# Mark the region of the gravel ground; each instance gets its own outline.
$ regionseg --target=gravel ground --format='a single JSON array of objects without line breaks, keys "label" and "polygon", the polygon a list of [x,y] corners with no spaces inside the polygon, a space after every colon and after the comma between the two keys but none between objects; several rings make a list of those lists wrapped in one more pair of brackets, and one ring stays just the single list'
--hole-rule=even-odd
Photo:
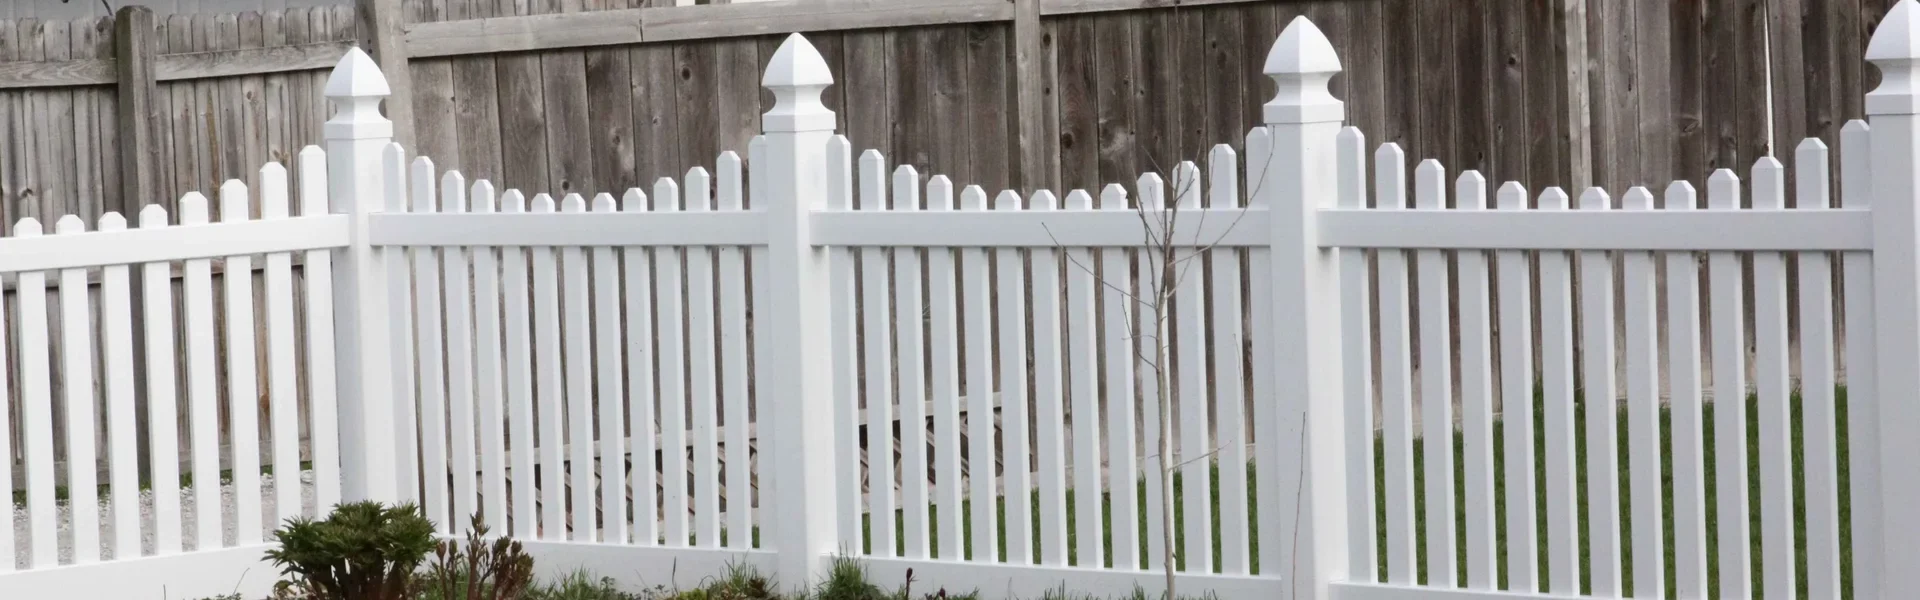
[{"label": "gravel ground", "polygon": [[[25,505],[16,505],[11,512],[15,547],[15,568],[23,569],[28,566],[31,541],[28,524],[28,513]],[[198,547],[196,514],[192,488],[181,488],[182,550],[191,550]],[[282,519],[276,507],[273,475],[263,475],[261,484],[262,526],[263,536],[269,538]],[[155,547],[154,497],[152,491],[142,491],[140,502],[142,529],[142,555],[153,554]],[[99,500],[101,560],[114,558],[112,547],[115,537],[112,501],[104,497]],[[62,564],[71,563],[73,556],[71,507],[65,502],[58,507],[59,560]],[[230,483],[222,486],[222,495],[224,535],[218,546],[234,545],[237,536],[235,519],[236,509],[234,488]],[[313,514],[316,503],[312,471],[301,473],[303,514]]]}]

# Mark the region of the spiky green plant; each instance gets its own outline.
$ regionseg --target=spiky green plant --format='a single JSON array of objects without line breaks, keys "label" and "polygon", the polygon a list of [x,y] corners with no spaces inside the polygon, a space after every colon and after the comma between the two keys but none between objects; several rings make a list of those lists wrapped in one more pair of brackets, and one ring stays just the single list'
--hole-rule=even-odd
[{"label": "spiky green plant", "polygon": [[391,507],[375,502],[359,502],[340,505],[325,519],[294,518],[274,533],[278,545],[264,555],[286,576],[276,587],[279,594],[323,600],[404,600],[411,590],[413,574],[435,547],[434,527],[412,503]]}]

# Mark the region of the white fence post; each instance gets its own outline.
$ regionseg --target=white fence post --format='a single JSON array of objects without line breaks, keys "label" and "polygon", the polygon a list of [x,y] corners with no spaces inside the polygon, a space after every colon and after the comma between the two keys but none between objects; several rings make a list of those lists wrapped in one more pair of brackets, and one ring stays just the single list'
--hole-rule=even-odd
[{"label": "white fence post", "polygon": [[1920,428],[1920,402],[1913,398],[1914,390],[1920,389],[1920,240],[1916,209],[1920,204],[1920,94],[1920,2],[1900,0],[1875,32],[1866,51],[1866,59],[1881,68],[1884,82],[1866,96],[1865,107],[1870,119],[1873,240],[1877,384],[1868,400],[1878,403],[1880,472],[1855,475],[1879,478],[1881,494],[1883,543],[1880,555],[1881,590],[1920,590],[1920,540],[1920,513],[1910,509],[1920,505],[1920,478],[1899,466],[1909,465],[1920,452],[1920,438],[1912,434]]},{"label": "white fence post", "polygon": [[1318,244],[1316,218],[1319,209],[1333,207],[1336,194],[1336,139],[1344,119],[1344,103],[1331,95],[1327,83],[1342,68],[1331,43],[1310,21],[1301,16],[1287,26],[1269,53],[1264,72],[1276,81],[1278,93],[1263,109],[1272,142],[1265,164],[1247,165],[1255,205],[1268,207],[1272,224],[1270,326],[1263,341],[1267,362],[1254,368],[1274,378],[1273,421],[1260,424],[1262,473],[1277,474],[1279,498],[1261,500],[1260,519],[1277,521],[1262,529],[1282,536],[1262,558],[1261,573],[1288,578],[1282,598],[1329,599],[1329,584],[1347,579],[1345,433],[1341,358],[1340,281],[1335,252]]},{"label": "white fence post", "polygon": [[835,130],[835,115],[820,102],[820,93],[833,82],[824,58],[804,37],[794,33],[772,56],[762,84],[775,96],[775,104],[763,117],[765,150],[752,167],[753,205],[766,213],[769,243],[755,300],[759,403],[771,426],[771,463],[763,463],[773,478],[774,492],[762,510],[777,554],[776,581],[809,590],[825,566],[824,558],[837,550],[836,470],[832,447],[838,433],[833,420],[831,347],[827,250],[814,245],[810,230],[811,213],[824,208],[829,186],[827,163],[828,142]]},{"label": "white fence post", "polygon": [[394,458],[398,453],[390,371],[385,264],[366,239],[369,214],[382,211],[385,172],[381,160],[385,147],[392,142],[393,124],[379,112],[379,103],[389,95],[388,83],[372,59],[358,48],[349,50],[331,74],[323,93],[337,106],[334,116],[324,124],[331,212],[349,216],[349,246],[336,250],[334,286],[335,346],[343,501],[373,500],[392,503],[400,498]]}]

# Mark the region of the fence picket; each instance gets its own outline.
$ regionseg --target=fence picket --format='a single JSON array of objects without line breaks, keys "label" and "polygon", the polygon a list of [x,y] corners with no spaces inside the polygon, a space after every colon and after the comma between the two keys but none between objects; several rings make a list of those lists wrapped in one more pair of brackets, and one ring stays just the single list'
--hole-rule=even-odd
[{"label": "fence picket", "polygon": [[[528,249],[532,278],[533,339],[534,349],[532,366],[534,399],[539,431],[538,447],[541,460],[539,483],[542,511],[540,540],[567,540],[569,527],[581,526],[570,521],[565,506],[565,461],[564,394],[562,382],[559,279],[553,246],[533,246]],[[535,214],[554,213],[556,208],[552,197],[544,193],[534,196],[530,209]]]},{"label": "fence picket", "polygon": [[[1880,478],[1863,474],[1879,473],[1878,448],[1879,408],[1875,391],[1877,385],[1874,308],[1875,286],[1871,253],[1851,252],[1843,254],[1843,301],[1848,410],[1847,421],[1850,519],[1853,554],[1853,587],[1856,598],[1881,597],[1881,563],[1882,542]],[[1864,121],[1850,121],[1841,131],[1841,207],[1871,210],[1870,129]]]},{"label": "fence picket", "polygon": [[[688,249],[684,247],[658,247],[653,252],[656,293],[656,322],[659,352],[659,426],[661,433],[661,485],[663,497],[663,531],[666,546],[686,546],[688,542],[688,464],[686,364],[685,323],[680,319],[686,305],[684,267]],[[653,207],[656,212],[668,213],[681,211],[680,187],[669,178],[656,182]]]},{"label": "fence picket", "polygon": [[[1177,411],[1180,470],[1183,479],[1181,512],[1184,525],[1184,546],[1181,551],[1186,572],[1213,573],[1213,488],[1210,476],[1216,450],[1211,436],[1209,414],[1212,399],[1207,360],[1209,354],[1207,324],[1208,289],[1204,280],[1204,254],[1193,248],[1176,249],[1175,283],[1176,357],[1174,369],[1178,379],[1178,398]],[[1182,162],[1176,166],[1173,182],[1176,210],[1193,212],[1201,209],[1202,184],[1197,166],[1190,162]]]},{"label": "fence picket", "polygon": [[[1069,247],[1064,252],[1067,259],[1065,309],[1067,320],[1065,349],[1068,353],[1066,382],[1070,405],[1068,417],[1073,448],[1070,460],[1073,475],[1076,553],[1075,565],[1099,567],[1106,564],[1101,537],[1098,533],[1102,519],[1102,509],[1098,494],[1102,490],[1099,447],[1100,430],[1097,381],[1090,376],[1096,371],[1098,347],[1092,317],[1096,302],[1094,294],[1097,285],[1089,249]],[[1066,198],[1065,209],[1076,211],[1092,210],[1092,196],[1076,190]],[[1124,190],[1113,183],[1101,195],[1124,194]]]},{"label": "fence picket", "polygon": [[[1271,364],[1279,348],[1273,344],[1250,340],[1249,364],[1254,365],[1250,388],[1253,400],[1252,421],[1258,423],[1275,423],[1281,418],[1277,404],[1271,400],[1281,394],[1276,378],[1258,375],[1263,366]],[[1271,198],[1255,192],[1267,186],[1272,157],[1272,136],[1266,127],[1253,127],[1245,136],[1246,164],[1244,188],[1248,191],[1248,206],[1269,207]],[[1279,460],[1255,460],[1256,499],[1262,505],[1286,499],[1281,482],[1286,465]],[[1285,538],[1282,519],[1260,518],[1256,520],[1255,542],[1273,547]],[[1273,306],[1277,293],[1268,277],[1252,277],[1248,295],[1249,305],[1254,307]],[[1286,572],[1292,568],[1284,559],[1290,552],[1268,552],[1260,554],[1253,571],[1259,574],[1276,574]],[[1273,254],[1270,248],[1253,247],[1248,249],[1247,272],[1256,274],[1272,272]],[[1275,326],[1273,310],[1250,310],[1251,331],[1268,331]],[[1262,447],[1284,440],[1271,440],[1270,434],[1256,431],[1254,439]]]},{"label": "fence picket", "polygon": [[[447,443],[447,385],[443,345],[446,337],[441,316],[441,271],[438,249],[428,246],[416,246],[411,249],[413,316],[416,343],[407,356],[415,364],[418,386],[413,395],[400,397],[416,399],[420,437],[421,472],[423,488],[422,511],[441,534],[450,534],[454,529],[449,514],[450,496],[448,488],[449,458]],[[412,164],[411,211],[417,213],[438,213],[438,194],[434,163],[426,157],[417,157]]]},{"label": "fence picket", "polygon": [[[1372,284],[1368,249],[1350,248],[1340,250],[1341,302],[1347,310],[1342,314],[1341,335],[1344,340],[1343,381],[1347,395],[1347,456],[1349,472],[1347,495],[1353,505],[1349,512],[1349,570],[1357,582],[1378,582],[1374,450],[1375,439],[1372,304]],[[1348,209],[1367,208],[1367,157],[1364,133],[1353,126],[1342,130],[1337,140],[1340,166],[1338,207]],[[1216,151],[1215,169],[1220,169],[1222,161],[1232,165],[1231,148]],[[1223,537],[1230,537],[1230,527],[1223,527]],[[1237,194],[1221,194],[1237,201]]]},{"label": "fence picket", "polygon": [[[448,426],[449,461],[452,473],[451,502],[453,509],[446,529],[459,535],[470,531],[473,517],[480,511],[477,498],[476,431],[475,417],[477,372],[475,366],[473,302],[475,298],[471,288],[470,249],[465,247],[442,248],[441,276],[444,285]],[[469,212],[466,179],[457,171],[450,170],[441,177],[441,211],[456,214]]]},{"label": "fence picket", "polygon": [[[960,287],[963,314],[966,376],[965,391],[967,420],[966,453],[968,468],[969,497],[970,549],[974,560],[990,562],[1000,561],[997,505],[992,499],[997,497],[996,457],[994,453],[996,421],[992,321],[993,304],[988,253],[977,246],[958,249],[958,265],[962,279]],[[968,186],[961,192],[961,210],[975,212],[986,211],[986,192],[978,186]]]},{"label": "fence picket", "polygon": [[[1621,589],[1620,493],[1618,477],[1608,475],[1619,473],[1615,368],[1615,313],[1612,262],[1605,251],[1583,251],[1578,253],[1578,275],[1580,283],[1580,324],[1578,341],[1582,357],[1581,388],[1585,409],[1586,480],[1584,486],[1587,493],[1590,591],[1597,595],[1611,595]],[[1586,211],[1602,211],[1611,209],[1611,199],[1605,191],[1593,187],[1581,195],[1579,209]]]},{"label": "fence picket", "polygon": [[[143,295],[147,370],[145,388],[149,423],[162,424],[148,428],[151,456],[174,457],[179,455],[177,392],[173,305],[173,293],[151,293]],[[166,556],[180,553],[182,545],[179,462],[175,460],[152,460],[151,465],[151,491],[153,499],[155,556]],[[171,264],[155,262],[142,265],[143,287],[152,290],[171,290]],[[163,206],[151,204],[143,208],[139,216],[140,229],[161,229],[168,226],[168,216]],[[316,465],[319,440],[315,431]]]},{"label": "fence picket", "polygon": [[[387,275],[388,307],[403,307],[389,312],[390,341],[391,349],[389,356],[395,412],[396,448],[418,448],[422,440],[418,432],[420,424],[417,400],[421,397],[415,381],[419,374],[414,358],[413,321],[418,317],[403,308],[413,304],[413,284],[405,250],[398,246],[388,246],[381,250]],[[403,213],[410,211],[408,169],[403,150],[399,144],[393,143],[386,146],[381,159],[384,169],[386,189],[382,190],[386,212]],[[414,452],[405,452],[395,458],[400,484],[398,490],[400,500],[421,502],[421,463]],[[421,185],[432,186],[432,180],[428,177]]]},{"label": "fence picket", "polygon": [[[303,513],[301,486],[302,482],[299,395],[297,390],[299,361],[295,328],[294,286],[291,253],[271,253],[266,256],[264,278],[267,326],[268,392],[273,453],[274,492],[276,513],[270,523],[279,523]],[[279,163],[269,163],[260,170],[261,219],[287,219],[290,213],[287,172]]]},{"label": "fence picket", "polygon": [[[592,311],[594,319],[593,354],[596,360],[597,382],[594,399],[598,403],[599,471],[601,541],[610,544],[628,544],[630,528],[627,521],[626,446],[626,420],[623,409],[624,402],[621,340],[620,265],[611,246],[595,246],[592,250]],[[612,195],[603,193],[594,197],[591,207],[593,213],[612,213],[618,210]],[[718,547],[717,530],[708,545]]]},{"label": "fence picket", "polygon": [[[1250,575],[1249,537],[1251,522],[1247,508],[1248,427],[1245,416],[1245,335],[1243,327],[1241,253],[1237,248],[1214,247],[1209,252],[1213,328],[1211,332],[1214,386],[1219,473],[1219,570],[1227,574]],[[1208,208],[1231,211],[1241,207],[1238,179],[1238,160],[1231,146],[1222,144],[1214,148],[1209,161]],[[1205,245],[1211,240],[1198,240]]]},{"label": "fence picket", "polygon": [[[123,560],[141,555],[141,528],[138,447],[138,433],[135,420],[137,410],[134,399],[133,329],[128,265],[111,265],[103,268],[100,299],[103,377],[106,396],[107,422],[110,440],[109,458],[114,534],[112,559]],[[99,219],[98,230],[103,232],[124,231],[127,227],[125,217],[110,211]],[[297,494],[293,506],[299,506]]]},{"label": "fence picket", "polygon": [[[646,467],[646,461],[657,454],[656,401],[657,397],[655,361],[657,357],[652,294],[652,250],[638,245],[622,248],[628,333],[626,337],[630,387],[627,394],[630,448],[629,455],[640,459],[642,468],[633,469],[629,483],[634,515],[632,540],[641,545],[660,544],[658,488],[657,469]],[[649,199],[644,191],[634,187],[624,194],[621,205],[623,212],[634,213],[649,211]],[[750,543],[750,536],[735,534],[728,546]]]},{"label": "fence picket", "polygon": [[[747,548],[752,542],[754,492],[751,480],[753,472],[749,446],[748,363],[747,297],[745,287],[745,254],[739,246],[722,246],[718,251],[721,336],[720,350],[721,354],[723,417],[726,430],[724,468],[726,476],[726,529],[736,533],[727,540],[729,548]],[[730,151],[721,154],[717,161],[718,210],[732,213],[744,210],[742,165],[738,155]]]},{"label": "fence picket", "polygon": [[[213,315],[211,260],[195,259],[184,263],[183,294],[186,338],[188,397],[192,419],[193,484],[195,499],[194,518],[197,528],[195,550],[222,547],[222,513],[219,487],[220,476],[217,378],[215,360],[215,323]],[[197,193],[191,193],[180,200],[179,225],[202,225],[208,223],[208,200]]]},{"label": "fence picket", "polygon": [[[54,464],[54,418],[49,349],[45,272],[29,271],[19,273],[16,287],[19,306],[19,357],[22,382],[23,423],[30,551],[30,568],[46,568],[58,564],[58,546]],[[14,225],[14,237],[29,238],[42,236],[42,225],[30,216]],[[205,201],[197,201],[201,223],[205,220]],[[183,211],[191,205],[196,193],[181,200]],[[199,473],[199,449],[202,444],[195,443],[196,472]],[[198,437],[200,421],[195,413],[195,432]],[[189,277],[193,273],[189,262]]]},{"label": "fence picket", "polygon": [[[1494,332],[1491,311],[1487,252],[1478,250],[1463,250],[1456,253],[1457,269],[1460,396],[1463,446],[1460,458],[1464,473],[1462,504],[1466,542],[1466,587],[1477,590],[1494,590],[1498,578],[1497,515],[1496,477],[1494,455],[1494,358],[1491,338]],[[1487,205],[1486,179],[1477,171],[1466,171],[1456,181],[1456,209],[1464,211],[1482,211]]]},{"label": "fence picket", "polygon": [[[892,315],[886,310],[889,280],[887,259],[882,248],[859,248],[862,308],[863,356],[849,361],[851,365],[864,362],[868,476],[866,482],[869,511],[871,554],[893,557],[896,548],[893,435],[895,398],[892,387],[893,370],[890,349]],[[871,211],[885,209],[888,172],[883,158],[878,151],[869,150],[860,157],[859,192],[859,209]],[[905,403],[909,395],[902,393],[899,401]],[[850,297],[847,309],[856,305]]]},{"label": "fence picket", "polygon": [[[57,347],[62,355],[60,370],[63,377],[67,479],[70,499],[81,500],[69,502],[73,559],[75,565],[99,562],[100,505],[94,501],[97,488],[96,430],[93,360],[93,341],[88,281],[85,268],[62,269],[59,274],[60,341]],[[55,235],[71,235],[85,232],[84,222],[74,215],[66,215],[55,222]],[[236,407],[234,432],[239,433],[239,412]],[[236,455],[240,452],[240,444],[235,444]]]},{"label": "fence picket", "polygon": [[[1665,255],[1667,286],[1667,320],[1670,428],[1672,454],[1674,555],[1673,565],[1676,575],[1673,592],[1681,598],[1706,597],[1708,576],[1707,557],[1705,456],[1703,446],[1703,390],[1701,381],[1700,260],[1694,252],[1670,252]],[[1694,210],[1697,201],[1696,189],[1680,180],[1666,190],[1665,209],[1672,211]]]},{"label": "fence picket", "polygon": [[[1416,582],[1419,573],[1414,496],[1412,355],[1407,252],[1396,249],[1381,249],[1377,255],[1379,293],[1382,420],[1384,465],[1383,485],[1385,489],[1387,541],[1386,547],[1387,583],[1410,584]],[[1405,157],[1397,144],[1384,144],[1376,153],[1375,183],[1376,204],[1380,210],[1401,210],[1407,207]]]},{"label": "fence picket", "polygon": [[[537,513],[535,452],[538,442],[535,435],[533,371],[530,324],[530,301],[532,288],[529,284],[528,253],[524,247],[508,246],[502,248],[500,254],[503,266],[502,285],[504,291],[504,383],[506,396],[509,452],[508,471],[511,499],[512,530],[515,538],[531,539],[540,537]],[[508,189],[501,198],[501,212],[508,214],[524,213],[527,209],[525,196],[518,190]]]},{"label": "fence picket", "polygon": [[[1763,578],[1761,592],[1771,595],[1789,596],[1796,585],[1795,514],[1795,481],[1791,427],[1792,396],[1788,354],[1791,349],[1788,329],[1787,274],[1784,255],[1777,252],[1755,252],[1752,256],[1754,319],[1754,390],[1757,395],[1758,444]],[[1755,210],[1781,210],[1786,208],[1785,169],[1775,158],[1763,157],[1753,167],[1752,205]]]},{"label": "fence picket", "polygon": [[[506,428],[508,416],[505,404],[506,389],[503,375],[507,368],[503,355],[501,267],[499,249],[491,247],[471,247],[474,287],[476,353],[475,358],[475,400],[478,416],[478,446],[480,450],[480,482],[481,510],[488,525],[496,532],[509,532],[507,450]],[[491,181],[480,180],[472,185],[471,206],[474,213],[491,214],[497,212],[495,190]],[[618,540],[625,540],[623,532],[616,535]]]},{"label": "fence picket", "polygon": [[[315,513],[339,503],[341,492],[341,472],[336,387],[331,249],[319,249],[306,252],[303,273],[306,282],[308,387],[310,421],[309,444],[315,482]],[[146,294],[148,325],[148,375],[171,371],[171,308],[167,294]],[[300,199],[302,216],[319,216],[330,213],[327,182],[325,152],[310,145],[300,153]],[[147,289],[161,289],[165,267],[146,266]],[[155,313],[165,315],[160,322],[168,329],[166,352],[159,351],[154,330]],[[163,385],[170,400],[173,393],[171,380],[162,384],[149,381],[149,402],[154,402],[154,390]],[[157,223],[164,225],[164,214],[159,214]],[[155,448],[155,455],[170,456]],[[165,361],[157,360],[154,355],[164,355]],[[161,477],[156,461],[156,478]],[[147,226],[143,211],[142,227]],[[166,415],[174,414],[169,407]]]},{"label": "fence picket", "polygon": [[[1626,340],[1626,385],[1629,487],[1633,581],[1632,591],[1635,597],[1663,597],[1665,585],[1664,576],[1647,576],[1638,574],[1665,574],[1663,530],[1662,451],[1658,332],[1657,286],[1654,256],[1650,251],[1623,252],[1623,306]],[[1654,196],[1645,188],[1634,187],[1622,198],[1622,209],[1629,211],[1653,211]]]},{"label": "fence picket", "polygon": [[[1579,549],[1581,543],[1576,496],[1578,489],[1576,480],[1574,358],[1574,305],[1569,252],[1543,251],[1538,253],[1540,300],[1541,385],[1543,398],[1543,434],[1545,445],[1543,470],[1546,475],[1547,566],[1548,592],[1566,594],[1579,593],[1582,576]],[[1538,199],[1538,210],[1564,211],[1569,208],[1569,196],[1560,188],[1548,188]]]},{"label": "fence picket", "polygon": [[[9,527],[0,528],[0,574],[16,570],[17,520],[18,516],[14,474],[15,454],[13,420],[13,408],[10,403],[13,396],[11,386],[12,370],[0,368],[0,398],[8,398],[9,406],[0,406],[0,453],[5,453],[0,458],[0,498],[6,498],[9,503]],[[0,299],[0,365],[8,364],[7,350],[11,336],[6,333],[8,321],[4,299]],[[162,456],[178,456],[176,452]],[[33,460],[29,454],[26,460]],[[156,426],[156,430],[166,428]],[[156,493],[161,489],[156,485]],[[155,515],[161,519],[165,515]]]},{"label": "fence picket", "polygon": [[[861,381],[860,376],[861,362],[856,347],[861,334],[860,305],[856,303],[856,283],[862,273],[856,271],[857,248],[831,249],[830,265],[832,313],[829,317],[835,363],[835,420],[844,431],[860,432]],[[828,157],[829,167],[827,208],[834,210],[851,210],[853,206],[853,174],[848,141],[842,136],[836,136],[829,141]],[[860,435],[844,435],[837,439],[835,448],[840,490],[861,490],[865,477]],[[872,493],[843,495],[838,509],[841,540],[861,540],[863,514],[873,513],[871,518],[878,520],[885,515],[863,509],[862,501],[875,502]],[[864,159],[878,159],[878,152],[870,150],[863,158],[862,183],[877,178],[884,181],[884,174],[875,174],[876,169],[868,169]],[[873,536],[885,535],[887,527],[880,527]],[[871,554],[871,549],[856,549]]]},{"label": "fence picket", "polygon": [[[1801,398],[1804,476],[1807,597],[1841,597],[1838,481],[1835,400],[1836,390],[1832,255],[1822,252],[1802,252],[1797,255],[1799,281]],[[1830,207],[1827,146],[1817,138],[1808,138],[1798,148],[1794,162],[1797,176],[1796,205],[1799,210],[1825,210]]]},{"label": "fence picket", "polygon": [[[592,350],[589,307],[588,270],[584,249],[578,246],[567,246],[560,249],[560,274],[562,343],[558,356],[564,381],[562,391],[568,428],[567,439],[569,484],[571,507],[568,511],[572,540],[579,542],[593,542],[599,526],[597,518],[604,511],[595,505],[595,445],[592,399]],[[562,213],[573,214],[586,213],[584,197],[570,193],[563,198],[560,208]]]},{"label": "fence picket", "polygon": [[[932,473],[934,480],[933,534],[937,543],[937,558],[948,560],[966,560],[963,553],[961,436],[959,419],[961,390],[959,349],[954,262],[951,248],[929,248],[927,254],[929,315],[931,319],[929,336],[932,389],[931,393],[934,454]],[[955,206],[951,181],[945,175],[936,175],[927,182],[927,209],[933,211],[952,211]]]},{"label": "fence picket", "polygon": [[[1025,270],[1021,250],[1014,248],[1003,248],[996,251],[998,302],[996,307],[1001,408],[1000,424],[1003,459],[1004,527],[1006,531],[1006,563],[1021,565],[1033,564],[1031,452],[1029,448],[1028,371],[1027,367]],[[1000,211],[1020,211],[1020,197],[1013,191],[1004,191],[995,198],[993,208]],[[1131,463],[1131,436],[1129,432],[1127,462]]]},{"label": "fence picket", "polygon": [[[1448,255],[1440,250],[1414,250],[1414,284],[1418,295],[1416,312],[1419,366],[1418,409],[1421,415],[1420,436],[1423,441],[1426,550],[1425,574],[1428,585],[1439,587],[1455,587],[1457,575],[1456,516],[1453,433],[1454,419],[1449,308]],[[1446,208],[1446,170],[1438,161],[1429,159],[1420,163],[1415,170],[1415,207],[1424,210],[1437,210]]]},{"label": "fence picket", "polygon": [[[922,560],[930,555],[929,510],[928,406],[930,398],[927,394],[926,329],[922,283],[923,258],[918,248],[900,248],[893,251],[892,273],[897,339],[897,399],[900,409],[900,461],[902,557]],[[921,199],[919,175],[912,166],[903,165],[894,172],[892,211],[919,211]]]},{"label": "fence picket", "polygon": [[[1040,565],[1062,568],[1068,565],[1066,508],[1067,484],[1064,432],[1065,415],[1061,343],[1061,260],[1053,247],[1032,248],[1032,313],[1033,327],[1035,444],[1038,529],[1036,533],[1040,549]],[[1030,210],[1044,213],[1057,209],[1057,198],[1050,192],[1043,190],[1033,194]]]},{"label": "fence picket", "polygon": [[[1708,252],[1709,282],[1712,373],[1712,396],[1715,400],[1713,461],[1716,480],[1717,515],[1748,514],[1746,399],[1747,395],[1743,301],[1744,281],[1740,256],[1732,252]],[[1747,519],[1718,519],[1719,588],[1723,597],[1748,597],[1751,580],[1750,544],[1737,542],[1751,538]],[[1740,208],[1740,180],[1731,170],[1720,169],[1709,178],[1709,209],[1729,210]],[[1717,402],[1721,399],[1734,399],[1729,402]]]},{"label": "fence picket", "polygon": [[[1137,442],[1136,413],[1142,405],[1135,395],[1135,322],[1131,316],[1135,305],[1133,295],[1121,291],[1133,289],[1131,270],[1131,252],[1125,248],[1104,248],[1099,250],[1102,285],[1100,290],[1102,315],[1105,327],[1102,334],[1108,408],[1108,448],[1107,459],[1110,488],[1123,493],[1109,493],[1109,524],[1113,550],[1111,558],[1113,569],[1140,569],[1139,496],[1131,492],[1141,472]],[[1149,206],[1163,206],[1165,190],[1157,175],[1147,174],[1136,183],[1141,204]],[[1102,210],[1121,211],[1131,210],[1123,195],[1103,195],[1098,208]],[[1149,530],[1158,523],[1149,523]],[[1149,437],[1150,446],[1156,441]]]},{"label": "fence picket", "polygon": [[[1170,452],[1165,452],[1171,444],[1162,445],[1163,429],[1161,398],[1162,384],[1170,373],[1162,373],[1157,344],[1169,339],[1170,323],[1166,312],[1155,313],[1155,308],[1165,304],[1157,300],[1164,276],[1162,261],[1164,252],[1150,245],[1135,252],[1137,274],[1132,293],[1139,314],[1132,345],[1137,345],[1132,359],[1139,374],[1141,405],[1141,432],[1147,458],[1144,471],[1144,511],[1146,518],[1142,535],[1146,540],[1147,553],[1142,564],[1148,570],[1172,571],[1172,566],[1165,564],[1168,540],[1165,530],[1167,511],[1174,509],[1161,476],[1172,467]],[[1149,186],[1150,193],[1141,193],[1141,207],[1147,211],[1165,210],[1165,186]]]},{"label": "fence picket", "polygon": [[[1537,495],[1535,424],[1535,386],[1532,261],[1526,252],[1513,250],[1494,251],[1497,272],[1499,319],[1499,346],[1501,421],[1505,435],[1504,443],[1506,518],[1506,562],[1509,590],[1521,592],[1541,592],[1538,578]],[[1528,192],[1520,183],[1509,181],[1498,190],[1497,209],[1503,211],[1527,211]]]},{"label": "fence picket", "polygon": [[[690,388],[688,420],[693,461],[692,465],[691,508],[694,523],[693,534],[696,545],[716,547],[719,533],[718,460],[716,427],[718,383],[717,376],[717,330],[714,317],[717,306],[715,300],[713,247],[692,247],[686,249],[687,307],[688,320],[687,345]],[[694,167],[685,178],[687,185],[686,210],[690,212],[710,212],[712,208],[711,176],[704,168]]]}]

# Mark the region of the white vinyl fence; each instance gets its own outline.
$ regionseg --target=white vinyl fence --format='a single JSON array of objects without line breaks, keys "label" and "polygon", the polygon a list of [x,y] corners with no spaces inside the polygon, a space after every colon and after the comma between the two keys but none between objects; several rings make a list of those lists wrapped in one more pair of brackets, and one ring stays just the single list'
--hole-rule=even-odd
[{"label": "white vinyl fence", "polygon": [[[820,55],[797,34],[772,56],[764,82],[777,98],[746,158],[723,153],[712,166],[619,195],[525,195],[407,159],[377,107],[388,88],[369,57],[352,51],[331,76],[327,146],[300,153],[295,176],[268,164],[258,190],[223,186],[217,223],[198,194],[173,218],[152,206],[136,219],[24,221],[0,245],[0,268],[20,286],[0,349],[14,354],[0,381],[26,398],[25,490],[0,470],[0,497],[24,496],[12,528],[0,528],[0,598],[187,596],[266,590],[276,575],[260,558],[273,523],[348,499],[418,500],[444,533],[457,536],[477,513],[497,532],[525,540],[547,575],[585,567],[634,588],[695,585],[737,563],[755,566],[789,588],[815,581],[832,555],[860,556],[878,583],[1031,598],[1051,588],[1110,596],[1163,585],[1161,518],[1174,513],[1180,591],[1229,598],[1392,600],[1600,597],[1891,598],[1920,587],[1920,513],[1882,508],[1920,506],[1920,403],[1920,2],[1901,0],[1868,47],[1886,82],[1866,99],[1871,121],[1846,125],[1837,162],[1813,139],[1789,157],[1657,190],[1532,190],[1424,161],[1414,168],[1393,144],[1370,150],[1326,85],[1341,68],[1330,43],[1304,18],[1286,28],[1265,63],[1279,90],[1242,147],[1093,193],[991,193],[855,151],[817,96],[832,80]],[[192,435],[152,432],[153,457],[191,448],[191,474],[157,460],[148,482],[135,469],[134,394],[160,416],[188,406]],[[129,301],[133,281],[164,290],[173,268],[184,269],[184,294]],[[243,272],[263,260],[265,294],[213,272]],[[100,314],[89,312],[87,270],[101,270]],[[1169,466],[1180,476],[1170,505],[1157,474]],[[105,421],[109,452],[93,457],[95,420]],[[65,410],[67,447],[55,448],[54,409]],[[1174,401],[1162,452],[1162,387]],[[186,336],[184,369],[175,371],[174,336]],[[222,442],[232,449],[230,483],[221,480]],[[314,399],[310,416],[292,405],[302,387]],[[1796,350],[1786,337],[1792,319],[1806,332]],[[1146,302],[1169,282],[1171,303]]]}]

